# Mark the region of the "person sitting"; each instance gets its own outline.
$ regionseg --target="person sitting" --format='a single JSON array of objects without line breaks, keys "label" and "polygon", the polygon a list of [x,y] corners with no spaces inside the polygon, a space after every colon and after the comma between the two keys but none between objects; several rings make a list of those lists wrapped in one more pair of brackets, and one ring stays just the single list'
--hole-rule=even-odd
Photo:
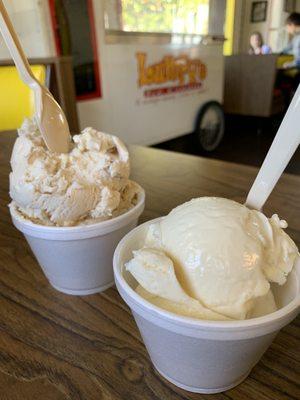
[{"label": "person sitting", "polygon": [[252,55],[260,55],[271,54],[272,52],[271,48],[267,45],[263,43],[263,38],[260,32],[253,32],[250,37],[250,43],[249,54]]},{"label": "person sitting", "polygon": [[290,14],[286,21],[286,29],[288,33],[292,38],[286,47],[282,50],[282,54],[293,54],[295,60],[283,63],[283,68],[300,68],[300,13],[293,12],[295,13]]}]

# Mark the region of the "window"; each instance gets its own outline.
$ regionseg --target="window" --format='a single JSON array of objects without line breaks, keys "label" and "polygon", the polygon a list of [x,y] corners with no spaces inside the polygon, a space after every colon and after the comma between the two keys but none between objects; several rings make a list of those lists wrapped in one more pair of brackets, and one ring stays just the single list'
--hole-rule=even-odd
[{"label": "window", "polygon": [[112,30],[119,30],[127,32],[144,32],[190,34],[208,34],[209,10],[209,0],[105,0],[105,20],[106,28]]}]

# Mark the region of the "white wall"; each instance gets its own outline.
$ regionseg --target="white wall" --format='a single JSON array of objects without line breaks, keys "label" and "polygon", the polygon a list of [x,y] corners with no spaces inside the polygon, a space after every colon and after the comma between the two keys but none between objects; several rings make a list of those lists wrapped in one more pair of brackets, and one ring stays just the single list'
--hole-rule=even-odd
[{"label": "white wall", "polygon": [[284,13],[284,0],[272,0],[272,3],[270,20],[268,36],[268,42],[274,51],[281,51],[286,44],[288,40],[288,36],[285,29],[285,23],[288,13]]},{"label": "white wall", "polygon": [[[4,0],[4,3],[27,56],[31,58],[48,57],[54,56],[56,53],[54,45],[53,35],[48,4],[48,0]],[[1,34],[0,36],[0,59],[9,59],[10,56]]]}]

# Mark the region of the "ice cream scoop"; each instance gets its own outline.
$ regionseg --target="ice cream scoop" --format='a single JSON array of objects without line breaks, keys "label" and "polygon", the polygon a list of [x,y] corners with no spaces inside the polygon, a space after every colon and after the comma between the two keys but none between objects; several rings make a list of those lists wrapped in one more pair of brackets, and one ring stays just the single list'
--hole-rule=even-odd
[{"label": "ice cream scoop", "polygon": [[180,310],[180,313],[187,316],[196,316],[207,319],[216,320],[227,319],[221,315],[206,308],[197,300],[187,295],[179,283],[175,274],[174,266],[172,261],[163,251],[153,248],[144,248],[134,252],[134,257],[126,266],[127,270],[133,274],[140,284],[138,291],[139,294],[156,304],[162,306],[166,309],[177,312]]},{"label": "ice cream scoop", "polygon": [[91,128],[86,128],[81,134],[73,136],[73,140],[70,145],[70,152],[66,154],[50,152],[46,147],[38,127],[33,120],[25,120],[21,128],[13,149],[11,160],[12,171],[10,175],[10,195],[13,201],[11,205],[19,214],[35,223],[44,225],[65,226],[97,222],[112,218],[123,213],[135,205],[138,193],[140,189],[139,185],[129,179],[130,168],[128,151],[122,141],[115,136],[99,132]]},{"label": "ice cream scoop", "polygon": [[[182,308],[189,308],[182,291],[190,298],[197,301],[207,310],[223,316],[223,318],[244,319],[251,316],[274,311],[276,307],[269,282],[275,282],[281,285],[285,283],[287,275],[291,270],[298,255],[298,250],[294,242],[282,229],[288,225],[274,214],[270,219],[260,212],[228,199],[209,197],[203,197],[192,200],[177,207],[157,223],[150,226],[143,249],[134,253],[133,259],[126,264],[126,268],[131,272],[143,289],[152,294],[152,300],[148,295],[148,300],[157,303],[157,296],[166,300],[180,303]],[[163,280],[162,271],[162,264],[168,272],[173,264],[174,274]],[[175,287],[175,280],[180,287],[181,292],[169,289]],[[183,312],[179,310],[180,314],[191,314],[191,311]],[[157,251],[160,252],[160,263],[157,258]],[[161,303],[162,308],[168,308]],[[207,318],[203,312],[202,318]]]}]

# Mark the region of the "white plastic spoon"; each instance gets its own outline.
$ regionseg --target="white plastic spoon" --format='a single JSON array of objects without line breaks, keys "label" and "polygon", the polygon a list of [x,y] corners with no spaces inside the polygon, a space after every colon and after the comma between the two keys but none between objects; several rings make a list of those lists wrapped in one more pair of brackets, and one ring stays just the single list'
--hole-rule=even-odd
[{"label": "white plastic spoon", "polygon": [[247,206],[254,209],[261,210],[287,165],[300,143],[300,84],[285,115],[272,144],[255,180],[249,192],[246,202]]},{"label": "white plastic spoon", "polygon": [[35,112],[36,120],[43,138],[49,150],[60,153],[65,153],[69,151],[70,135],[68,123],[63,111],[46,87],[40,84],[34,76],[32,72],[27,59],[2,1],[0,0],[0,30],[16,66],[20,76],[24,83],[28,85],[34,92],[35,104]]}]

